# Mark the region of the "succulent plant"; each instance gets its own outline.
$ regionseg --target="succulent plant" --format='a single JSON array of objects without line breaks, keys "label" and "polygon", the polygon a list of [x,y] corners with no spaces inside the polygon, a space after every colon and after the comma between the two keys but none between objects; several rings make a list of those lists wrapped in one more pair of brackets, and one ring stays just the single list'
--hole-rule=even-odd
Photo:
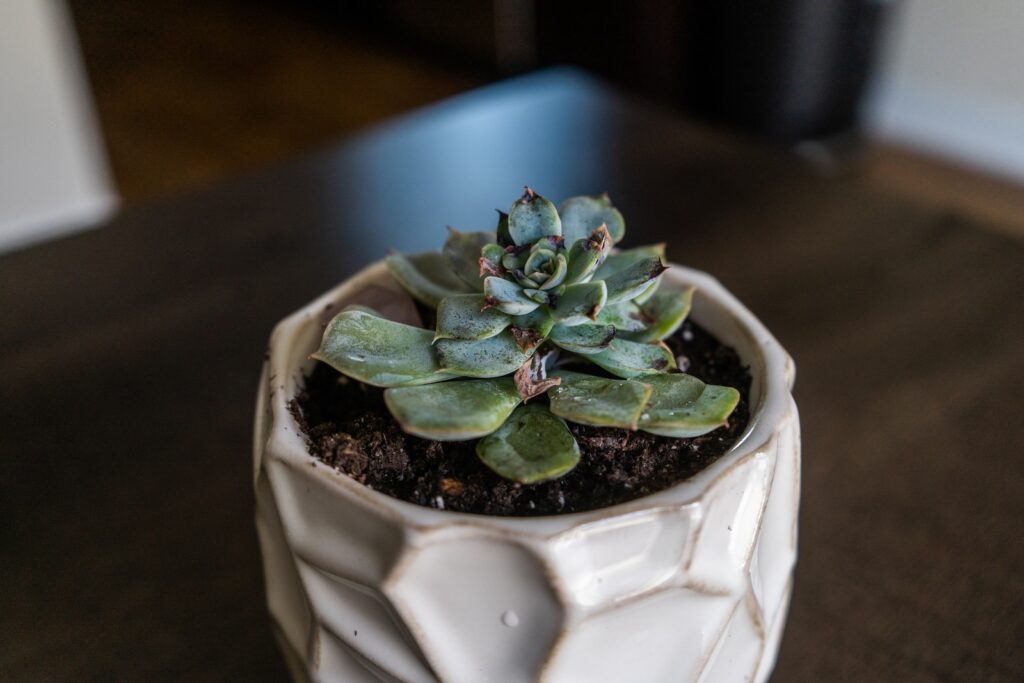
[{"label": "succulent plant", "polygon": [[391,273],[415,299],[436,311],[436,328],[428,330],[388,320],[363,306],[346,308],[329,323],[315,357],[359,382],[385,388],[385,404],[405,432],[434,441],[480,439],[475,450],[483,462],[501,476],[526,484],[562,476],[576,465],[581,453],[565,420],[586,425],[640,430],[671,437],[698,437],[724,424],[740,399],[736,389],[707,384],[678,370],[672,353],[662,340],[677,331],[690,309],[694,289],[660,291],[664,244],[617,251],[612,246],[624,237],[624,219],[606,195],[571,197],[558,208],[528,187],[507,214],[500,212],[495,232],[450,232],[441,252],[388,256]]}]

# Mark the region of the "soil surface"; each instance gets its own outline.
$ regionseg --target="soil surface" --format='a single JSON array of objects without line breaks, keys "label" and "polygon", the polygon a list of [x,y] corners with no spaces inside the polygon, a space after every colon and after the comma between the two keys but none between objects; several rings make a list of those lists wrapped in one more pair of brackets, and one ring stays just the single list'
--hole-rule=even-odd
[{"label": "soil surface", "polygon": [[350,380],[321,362],[306,380],[304,391],[289,404],[315,457],[370,488],[403,500],[433,508],[503,516],[533,516],[585,511],[629,501],[666,488],[701,471],[729,449],[745,429],[749,419],[750,374],[733,349],[726,346],[696,324],[688,321],[667,342],[687,372],[709,383],[736,387],[742,397],[727,425],[699,438],[679,439],[658,436],[640,431],[593,427],[568,423],[581,449],[581,459],[576,468],[559,479],[527,486],[503,479],[480,462],[475,453],[476,441],[440,442],[422,439],[403,433],[384,405],[382,390]]}]

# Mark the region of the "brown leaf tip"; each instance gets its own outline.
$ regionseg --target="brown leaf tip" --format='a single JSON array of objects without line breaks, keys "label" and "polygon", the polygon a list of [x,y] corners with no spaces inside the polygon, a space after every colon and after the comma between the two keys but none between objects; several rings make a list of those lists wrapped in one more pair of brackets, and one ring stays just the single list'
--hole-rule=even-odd
[{"label": "brown leaf tip", "polygon": [[528,352],[535,348],[543,339],[539,332],[530,328],[520,328],[513,325],[510,329],[512,335],[518,347],[524,352]]},{"label": "brown leaf tip", "polygon": [[514,379],[517,390],[524,403],[532,398],[544,393],[551,387],[560,385],[561,381],[560,377],[548,378],[546,374],[545,356],[539,354],[533,356],[520,367],[514,374]]},{"label": "brown leaf tip", "polygon": [[482,312],[488,309],[497,305],[500,303],[498,299],[493,296],[485,295],[484,300],[484,305],[481,309],[481,313]]},{"label": "brown leaf tip", "polygon": [[527,204],[531,202],[539,196],[533,189],[528,186],[524,186],[524,193],[520,199],[520,201]]},{"label": "brown leaf tip", "polygon": [[606,224],[602,223],[599,227],[594,230],[585,243],[585,249],[592,251],[603,251],[611,240],[611,237]]},{"label": "brown leaf tip", "polygon": [[484,256],[478,258],[479,268],[479,276],[482,278],[490,275],[497,276],[501,275],[500,267],[495,264]]}]

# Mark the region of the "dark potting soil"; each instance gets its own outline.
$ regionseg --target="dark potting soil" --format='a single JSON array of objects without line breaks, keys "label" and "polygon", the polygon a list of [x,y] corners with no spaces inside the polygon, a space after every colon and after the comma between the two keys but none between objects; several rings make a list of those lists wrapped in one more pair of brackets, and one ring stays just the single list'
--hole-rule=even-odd
[{"label": "dark potting soil", "polygon": [[476,441],[436,442],[403,433],[384,405],[383,390],[352,381],[321,362],[306,379],[305,390],[289,404],[315,457],[370,488],[405,501],[440,509],[504,516],[533,516],[585,511],[621,503],[660,491],[701,471],[729,449],[745,429],[749,419],[750,374],[733,349],[726,346],[696,324],[687,320],[676,334],[665,341],[682,362],[680,368],[708,383],[736,387],[742,397],[727,425],[701,437],[682,439],[657,436],[646,432],[568,424],[580,447],[581,461],[570,473],[551,481],[528,486],[505,480],[486,467],[475,455]]}]

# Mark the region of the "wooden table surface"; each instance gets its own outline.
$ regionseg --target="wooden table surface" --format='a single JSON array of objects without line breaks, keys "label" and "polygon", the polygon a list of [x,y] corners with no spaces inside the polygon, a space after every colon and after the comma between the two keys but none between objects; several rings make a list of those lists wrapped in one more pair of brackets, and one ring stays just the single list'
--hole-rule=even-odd
[{"label": "wooden table surface", "polygon": [[252,509],[250,443],[252,404],[265,341],[275,321],[393,247],[406,252],[438,245],[446,223],[465,229],[491,228],[494,207],[506,207],[526,182],[552,197],[607,190],[625,211],[632,244],[665,239],[671,259],[714,273],[762,319],[795,357],[805,445],[800,550],[793,603],[774,681],[1023,681],[1024,673],[1024,244],[957,217],[908,205],[870,188],[853,174],[820,178],[785,156],[700,129],[654,107],[632,102],[575,72],[553,71],[477,91],[379,127],[322,153],[199,192],[132,209],[101,229],[0,258],[0,680],[280,680],[285,676],[264,607]]}]

